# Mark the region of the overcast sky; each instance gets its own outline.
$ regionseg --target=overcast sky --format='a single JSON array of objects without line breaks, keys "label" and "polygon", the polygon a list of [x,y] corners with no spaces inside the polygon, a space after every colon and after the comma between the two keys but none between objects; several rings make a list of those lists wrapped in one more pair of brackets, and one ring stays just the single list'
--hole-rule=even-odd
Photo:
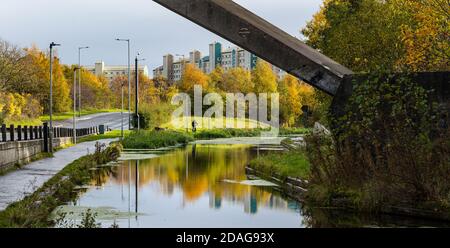
[{"label": "overcast sky", "polygon": [[[78,63],[77,46],[91,46],[89,50],[84,51],[82,57],[82,65],[93,65],[96,61],[103,60],[108,65],[115,65],[126,64],[126,43],[115,42],[116,37],[128,38],[132,39],[132,58],[138,51],[142,53],[150,70],[162,64],[162,56],[167,53],[188,55],[190,50],[198,49],[207,56],[208,44],[214,41],[221,41],[225,47],[231,45],[212,33],[171,12],[150,0],[0,0],[0,38],[21,46],[28,46],[35,44],[42,49],[46,49],[51,41],[62,43],[62,47],[58,48],[58,53],[64,64]],[[299,31],[320,7],[322,0],[234,0],[294,36],[300,37]]]}]

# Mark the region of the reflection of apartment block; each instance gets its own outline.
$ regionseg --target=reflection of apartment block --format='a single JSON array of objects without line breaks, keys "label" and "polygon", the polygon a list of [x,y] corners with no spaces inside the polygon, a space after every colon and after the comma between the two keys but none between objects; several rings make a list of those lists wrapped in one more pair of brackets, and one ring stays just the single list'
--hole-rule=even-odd
[{"label": "reflection of apartment block", "polygon": [[[115,78],[119,76],[127,76],[128,74],[128,66],[108,66],[102,61],[98,61],[100,62],[96,62],[94,66],[88,66],[84,67],[86,70],[96,75],[97,76],[102,76],[106,77],[109,82],[110,82]],[[148,77],[149,73],[148,69],[146,65],[142,65],[138,68],[139,72]],[[130,72],[132,76],[135,72],[135,67],[131,65],[131,69]]]},{"label": "reflection of apartment block", "polygon": [[256,196],[253,190],[249,190],[251,191],[249,193],[245,195],[244,202],[244,212],[250,214],[256,214],[258,210],[258,204]]},{"label": "reflection of apartment block", "polygon": [[216,194],[214,191],[210,191],[209,194],[209,207],[212,209],[220,209],[222,205],[222,198],[221,196]]},{"label": "reflection of apartment block", "polygon": [[[173,55],[165,55],[163,58],[163,65],[154,69],[153,71],[154,77],[163,77],[167,79],[171,82],[175,82],[181,80],[185,65],[188,63],[194,64],[198,68],[207,74],[211,73],[216,68],[220,66],[225,70],[228,70],[232,68],[240,67],[249,70],[255,69],[258,57],[251,53],[239,47],[231,47],[224,50],[221,43],[215,42],[209,45],[209,55],[202,57],[202,55],[199,51],[195,50],[189,53],[189,58],[181,58],[175,62],[173,59]],[[285,74],[285,72],[276,67],[272,67],[277,76],[280,80]]]}]

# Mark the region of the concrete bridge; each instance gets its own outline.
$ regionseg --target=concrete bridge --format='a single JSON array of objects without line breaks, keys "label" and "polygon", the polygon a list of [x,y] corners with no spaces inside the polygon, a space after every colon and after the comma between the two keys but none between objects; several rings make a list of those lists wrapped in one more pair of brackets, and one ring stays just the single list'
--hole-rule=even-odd
[{"label": "concrete bridge", "polygon": [[[154,1],[214,33],[247,50],[282,69],[318,89],[335,97],[331,112],[338,116],[343,115],[344,107],[353,91],[353,83],[364,81],[365,75],[356,75],[349,69],[336,62],[292,36],[241,6],[230,0],[154,0]],[[449,109],[450,88],[449,86],[450,76],[449,72],[427,72],[404,75],[428,89],[435,89],[432,100],[442,103]]]},{"label": "concrete bridge", "polygon": [[153,0],[156,2],[216,34],[245,49],[253,53],[259,57],[269,62],[315,87],[331,95],[335,95],[341,83],[345,76],[353,74],[352,71],[329,58],[273,25],[244,8],[230,0]]}]

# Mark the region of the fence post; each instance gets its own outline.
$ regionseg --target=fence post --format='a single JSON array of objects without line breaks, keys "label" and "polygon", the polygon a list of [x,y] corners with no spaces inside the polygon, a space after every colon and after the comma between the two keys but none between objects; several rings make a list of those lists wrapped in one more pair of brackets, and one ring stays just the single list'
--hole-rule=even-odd
[{"label": "fence post", "polygon": [[33,140],[34,139],[33,130],[34,132],[33,127],[33,126],[30,126],[29,130],[30,140]]},{"label": "fence post", "polygon": [[14,134],[15,128],[14,130],[14,126],[12,123],[10,126],[10,141],[14,141],[15,139]]},{"label": "fence post", "polygon": [[22,129],[21,125],[18,125],[17,128],[18,137],[18,141],[21,141],[22,139]]},{"label": "fence post", "polygon": [[44,123],[43,126],[43,134],[44,152],[48,153],[49,151],[48,140],[49,142],[49,132],[48,123]]},{"label": "fence post", "polygon": [[6,125],[4,124],[3,123],[1,128],[2,138],[2,142],[6,142]]}]

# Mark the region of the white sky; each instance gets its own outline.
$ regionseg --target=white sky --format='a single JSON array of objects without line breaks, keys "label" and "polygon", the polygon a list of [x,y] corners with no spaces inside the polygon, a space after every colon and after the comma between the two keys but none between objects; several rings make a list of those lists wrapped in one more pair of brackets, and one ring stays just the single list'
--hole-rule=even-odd
[{"label": "white sky", "polygon": [[[231,45],[217,36],[176,14],[171,12],[150,0],[0,0],[0,38],[21,46],[28,46],[35,44],[42,49],[46,49],[51,41],[62,43],[62,47],[58,48],[58,53],[64,64],[78,63],[77,46],[91,46],[89,50],[83,51],[82,64],[91,66],[96,61],[103,60],[108,65],[126,64],[127,59],[126,43],[116,42],[115,38],[119,37],[132,39],[132,59],[139,50],[149,67],[150,73],[153,68],[162,64],[162,56],[167,53],[188,55],[189,51],[196,49],[207,55],[208,44],[214,41],[221,41],[225,47]],[[322,0],[235,0],[235,1],[276,25],[293,36],[300,37],[299,31],[320,7]]]}]

